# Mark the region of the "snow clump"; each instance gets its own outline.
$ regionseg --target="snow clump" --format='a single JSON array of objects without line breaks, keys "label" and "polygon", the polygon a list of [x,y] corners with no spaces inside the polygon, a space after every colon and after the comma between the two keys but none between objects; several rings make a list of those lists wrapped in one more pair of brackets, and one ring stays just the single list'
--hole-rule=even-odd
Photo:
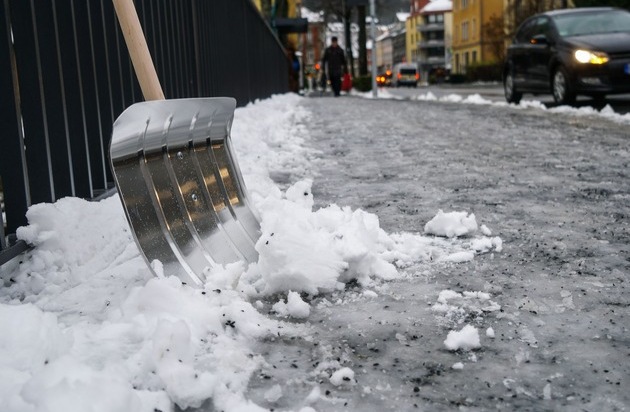
[{"label": "snow clump", "polygon": [[355,382],[354,378],[355,374],[353,370],[347,367],[344,367],[334,372],[330,378],[331,383],[336,386],[340,386],[346,384],[354,384]]},{"label": "snow clump", "polygon": [[445,213],[441,210],[439,210],[436,216],[426,223],[424,229],[424,233],[451,238],[464,236],[476,232],[478,227],[474,213],[469,215],[467,212],[455,212]]},{"label": "snow clump", "polygon": [[281,301],[273,305],[272,309],[281,316],[289,316],[295,318],[307,318],[310,314],[310,305],[302,300],[300,296],[297,292],[289,291],[287,298],[287,302]]},{"label": "snow clump", "polygon": [[444,343],[447,348],[452,351],[455,351],[460,349],[467,350],[475,349],[481,347],[479,334],[477,329],[474,326],[466,325],[459,331],[450,331]]}]

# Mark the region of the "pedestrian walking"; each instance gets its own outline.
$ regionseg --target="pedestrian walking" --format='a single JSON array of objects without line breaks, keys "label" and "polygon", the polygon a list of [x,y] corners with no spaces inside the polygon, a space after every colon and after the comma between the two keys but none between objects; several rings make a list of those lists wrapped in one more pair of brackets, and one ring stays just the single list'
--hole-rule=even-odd
[{"label": "pedestrian walking", "polygon": [[325,73],[327,72],[328,80],[329,80],[335,96],[336,97],[340,95],[341,88],[342,76],[348,71],[344,52],[339,46],[337,37],[333,36],[331,39],[331,45],[326,48],[322,61],[322,65]]}]

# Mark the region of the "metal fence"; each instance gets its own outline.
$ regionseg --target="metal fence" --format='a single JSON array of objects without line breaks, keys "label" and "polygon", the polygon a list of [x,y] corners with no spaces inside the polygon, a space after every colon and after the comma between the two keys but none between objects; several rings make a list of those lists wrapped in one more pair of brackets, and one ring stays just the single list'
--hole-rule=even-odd
[{"label": "metal fence", "polygon": [[[0,0],[0,187],[3,191],[6,215],[5,227],[0,223],[0,232],[12,233],[26,223],[25,212],[31,204],[54,201],[65,196],[93,198],[113,186],[107,151],[114,120],[127,106],[143,99],[110,0]],[[136,5],[166,98],[229,96],[236,98],[239,105],[288,91],[288,66],[284,49],[250,0],[136,0]],[[0,233],[1,250],[7,247],[5,233]]]}]

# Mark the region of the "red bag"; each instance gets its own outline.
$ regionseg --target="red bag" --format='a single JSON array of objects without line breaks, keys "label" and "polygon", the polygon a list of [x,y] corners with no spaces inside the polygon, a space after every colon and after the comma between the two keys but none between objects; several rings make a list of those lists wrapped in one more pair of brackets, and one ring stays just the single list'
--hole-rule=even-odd
[{"label": "red bag", "polygon": [[349,73],[345,73],[343,77],[341,88],[343,91],[348,92],[352,89],[352,81],[351,77]]}]

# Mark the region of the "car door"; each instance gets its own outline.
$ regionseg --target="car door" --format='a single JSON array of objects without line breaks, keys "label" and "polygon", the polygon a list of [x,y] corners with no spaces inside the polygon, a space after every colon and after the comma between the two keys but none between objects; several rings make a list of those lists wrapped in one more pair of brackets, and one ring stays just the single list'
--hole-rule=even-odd
[{"label": "car door", "polygon": [[555,47],[551,29],[551,23],[549,18],[545,16],[540,16],[535,19],[529,34],[530,38],[528,42],[527,53],[529,62],[527,66],[527,72],[526,76],[530,87],[541,90],[548,90],[550,86],[549,71],[549,64]]},{"label": "car door", "polygon": [[529,84],[528,74],[530,61],[528,52],[529,48],[529,42],[531,38],[531,33],[536,22],[536,18],[531,18],[522,23],[515,36],[513,43],[508,50],[510,63],[515,85],[520,89],[527,88]]}]

